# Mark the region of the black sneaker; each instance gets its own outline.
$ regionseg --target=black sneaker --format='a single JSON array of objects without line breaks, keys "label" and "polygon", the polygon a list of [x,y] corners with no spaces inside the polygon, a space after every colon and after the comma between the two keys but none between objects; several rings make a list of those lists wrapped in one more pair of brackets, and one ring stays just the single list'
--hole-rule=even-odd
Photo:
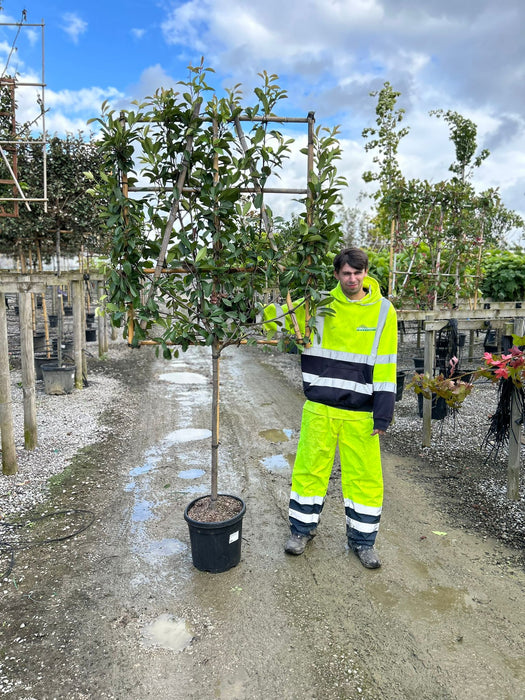
[{"label": "black sneaker", "polygon": [[356,547],[351,545],[350,548],[354,551],[356,555],[359,559],[363,566],[369,569],[376,569],[381,566],[381,562],[373,546],[362,546]]},{"label": "black sneaker", "polygon": [[304,535],[292,533],[287,541],[285,545],[285,552],[290,554],[297,555],[302,554],[305,550],[307,543],[313,538],[313,534]]}]

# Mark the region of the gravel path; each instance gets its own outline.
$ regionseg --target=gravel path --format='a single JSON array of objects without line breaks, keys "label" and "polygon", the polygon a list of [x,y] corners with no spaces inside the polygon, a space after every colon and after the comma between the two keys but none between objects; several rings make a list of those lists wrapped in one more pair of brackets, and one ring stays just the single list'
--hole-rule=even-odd
[{"label": "gravel path", "polygon": [[[384,451],[420,458],[420,471],[413,477],[425,481],[442,500],[442,505],[466,523],[523,550],[525,538],[525,489],[523,476],[520,501],[510,501],[506,495],[506,475],[507,451],[503,449],[497,457],[490,457],[481,447],[487,431],[489,417],[496,405],[496,387],[487,383],[476,385],[457,417],[448,417],[443,421],[433,421],[432,446],[427,448],[421,447],[422,422],[418,414],[417,399],[414,393],[405,390],[402,400],[396,404],[395,420],[382,442]],[[118,379],[105,370],[105,364],[128,350],[123,342],[112,343],[105,362],[91,357],[88,386],[67,396],[51,396],[44,394],[43,381],[37,382],[38,447],[31,452],[24,449],[23,426],[23,401],[20,370],[12,370],[12,395],[18,462],[17,475],[0,477],[0,521],[11,521],[19,514],[29,511],[46,499],[48,480],[63,471],[80,449],[97,441],[106,431],[103,417],[104,411],[120,401],[123,388]],[[268,361],[280,367],[295,387],[300,386],[300,374],[297,356],[275,353],[268,353]],[[399,366],[408,370],[413,349],[409,344],[401,347]],[[522,466],[525,460],[525,447],[522,451]]]},{"label": "gravel path", "polygon": [[[0,602],[3,612],[3,653],[0,659],[0,695],[27,700],[105,698],[201,700],[212,687],[218,698],[244,697],[339,700],[343,698],[430,700],[519,697],[524,679],[522,602],[525,580],[522,568],[523,502],[509,504],[503,494],[505,462],[488,464],[479,448],[496,395],[488,385],[471,395],[458,422],[435,422],[432,447],[422,450],[416,397],[407,392],[397,406],[395,423],[383,441],[386,495],[379,549],[385,565],[374,573],[364,569],[344,548],[344,526],[336,468],[323,518],[323,528],[303,557],[286,557],[282,547],[287,531],[287,495],[302,400],[298,356],[232,349],[222,367],[221,482],[227,493],[240,493],[247,501],[241,565],[215,578],[191,567],[188,531],[181,513],[191,496],[209,485],[205,470],[189,484],[186,472],[203,465],[202,441],[179,442],[167,438],[208,425],[208,407],[209,353],[196,348],[172,363],[156,360],[150,351],[131,351],[122,343],[114,343],[105,361],[90,359],[89,386],[66,397],[48,397],[38,388],[40,447],[28,454],[23,450],[21,414],[17,412],[18,475],[0,478],[0,504],[6,522],[45,501],[45,509],[88,508],[94,518],[80,536],[18,553],[12,575],[0,582]],[[86,524],[68,517],[34,525],[33,535],[40,540]],[[286,468],[272,471],[266,460],[282,456]],[[65,469],[65,478],[48,491],[47,479]],[[171,647],[150,634],[160,627]],[[191,373],[195,383],[173,383]],[[302,668],[300,678],[289,669]]]},{"label": "gravel path", "polygon": [[[37,426],[38,446],[32,451],[24,450],[23,395],[20,370],[11,371],[12,387],[12,407],[18,468],[18,474],[0,477],[0,519],[11,521],[19,514],[29,511],[44,501],[48,493],[47,483],[50,478],[62,472],[80,449],[97,441],[107,431],[103,419],[104,410],[119,399],[122,388],[118,380],[104,373],[104,361],[95,361],[89,371],[88,386],[67,395],[60,396],[46,395],[43,381],[36,381]],[[107,358],[116,357],[124,346],[113,345]]]}]

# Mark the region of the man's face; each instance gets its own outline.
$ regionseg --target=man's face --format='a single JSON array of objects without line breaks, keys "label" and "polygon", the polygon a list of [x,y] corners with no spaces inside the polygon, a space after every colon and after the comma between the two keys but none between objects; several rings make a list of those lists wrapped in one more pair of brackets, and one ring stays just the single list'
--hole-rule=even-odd
[{"label": "man's face", "polygon": [[334,272],[334,276],[340,283],[342,291],[349,299],[354,300],[360,299],[364,297],[365,293],[363,290],[363,281],[369,270],[358,270],[345,263],[340,269],[339,272]]}]

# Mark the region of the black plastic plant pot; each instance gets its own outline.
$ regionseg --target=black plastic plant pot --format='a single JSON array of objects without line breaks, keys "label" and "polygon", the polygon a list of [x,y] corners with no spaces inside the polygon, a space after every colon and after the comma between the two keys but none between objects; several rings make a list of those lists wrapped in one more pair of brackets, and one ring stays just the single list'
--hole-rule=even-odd
[{"label": "black plastic plant pot", "polygon": [[57,355],[52,355],[50,356],[46,353],[38,353],[40,354],[35,354],[34,358],[35,374],[36,380],[43,380],[42,368],[41,370],[42,364],[55,364],[59,361]]},{"label": "black plastic plant pot", "polygon": [[44,383],[44,390],[46,394],[55,395],[60,395],[69,394],[73,392],[75,384],[75,365],[67,365],[59,366],[55,364],[42,364],[41,367]]},{"label": "black plastic plant pot", "polygon": [[424,358],[414,357],[413,359],[415,370],[419,372],[423,372],[424,370]]},{"label": "black plastic plant pot", "polygon": [[396,402],[401,401],[402,399],[406,374],[406,372],[399,371],[396,375]]},{"label": "black plastic plant pot", "polygon": [[91,329],[87,328],[85,331],[86,342],[92,342],[96,341],[96,329]]},{"label": "black plastic plant pot", "polygon": [[[437,395],[433,393],[432,398],[431,419],[436,420],[444,420],[448,414],[449,411],[448,406],[444,398]],[[422,394],[417,394],[418,402],[418,407],[419,417],[423,417],[423,402],[424,398]]]},{"label": "black plastic plant pot", "polygon": [[202,522],[192,519],[188,514],[192,507],[199,501],[210,496],[200,497],[191,502],[185,509],[184,516],[189,528],[192,557],[193,564],[198,570],[213,573],[219,573],[224,572],[236,566],[240,562],[242,534],[242,522],[246,509],[245,503],[237,496],[227,496],[236,500],[242,505],[240,512],[230,519],[222,522]]}]

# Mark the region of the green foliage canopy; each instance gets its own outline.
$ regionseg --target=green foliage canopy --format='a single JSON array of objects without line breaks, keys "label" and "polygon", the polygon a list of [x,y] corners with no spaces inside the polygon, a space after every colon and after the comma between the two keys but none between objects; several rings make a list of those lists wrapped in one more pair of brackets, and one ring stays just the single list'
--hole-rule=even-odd
[{"label": "green foliage canopy", "polygon": [[[286,96],[275,75],[261,74],[262,84],[254,89],[255,101],[244,106],[239,84],[220,98],[209,82],[213,70],[201,66],[190,67],[191,79],[180,83],[180,91],[160,90],[133,109],[117,115],[105,105],[98,121],[101,129],[101,149],[104,159],[101,184],[94,191],[104,204],[101,223],[111,237],[109,269],[109,307],[115,324],[132,328],[133,344],[153,337],[170,357],[172,344],[184,350],[191,344],[214,346],[216,352],[244,340],[252,343],[258,330],[256,318],[266,288],[274,286],[285,292],[299,289],[315,309],[328,274],[327,256],[338,247],[342,233],[332,211],[344,183],[335,166],[341,154],[336,129],[315,128],[313,134],[313,165],[302,210],[294,225],[297,236],[291,237],[275,220],[264,198],[264,187],[283,172],[293,142],[272,126],[277,106]],[[252,129],[245,134],[241,125],[248,122]]]}]

